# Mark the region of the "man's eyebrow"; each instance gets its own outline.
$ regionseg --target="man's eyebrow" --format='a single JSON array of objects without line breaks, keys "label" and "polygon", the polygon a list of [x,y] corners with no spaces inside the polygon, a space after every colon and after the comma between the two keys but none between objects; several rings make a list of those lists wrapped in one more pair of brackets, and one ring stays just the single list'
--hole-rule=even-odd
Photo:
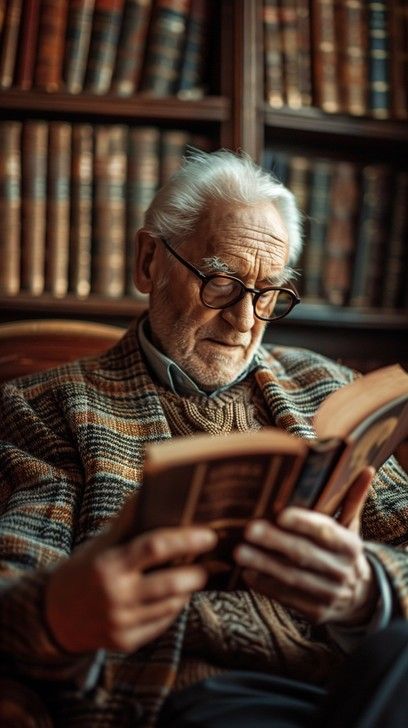
[{"label": "man's eyebrow", "polygon": [[225,273],[231,275],[237,276],[237,272],[233,270],[219,257],[214,255],[214,256],[203,258],[203,262],[201,270],[207,273]]},{"label": "man's eyebrow", "polygon": [[[215,273],[223,273],[239,277],[236,271],[231,269],[220,257],[216,256],[203,258],[203,263],[201,268],[202,272],[210,274]],[[282,286],[293,278],[297,278],[297,274],[296,270],[289,266],[285,266],[282,270],[265,278],[265,284],[273,286]]]}]

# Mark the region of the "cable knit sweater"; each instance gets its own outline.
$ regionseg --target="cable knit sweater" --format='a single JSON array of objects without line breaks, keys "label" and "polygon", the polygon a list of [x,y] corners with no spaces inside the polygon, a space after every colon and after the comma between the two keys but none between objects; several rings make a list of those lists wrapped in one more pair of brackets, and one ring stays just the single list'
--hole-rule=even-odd
[{"label": "cable knit sweater", "polygon": [[[195,595],[190,606],[164,635],[131,656],[108,653],[99,688],[92,696],[81,693],[77,683],[93,656],[73,657],[62,652],[49,636],[43,613],[43,589],[50,572],[61,558],[67,557],[76,546],[98,532],[120,508],[127,496],[142,486],[145,443],[170,438],[169,408],[163,405],[140,351],[134,327],[130,329],[116,347],[102,356],[73,363],[51,371],[8,383],[1,389],[0,448],[0,587],[0,650],[8,669],[27,681],[36,680],[51,705],[57,725],[89,727],[127,725],[153,726],[162,702],[177,682],[183,650],[191,656],[196,648],[191,641],[191,630],[198,621],[206,636],[201,666],[208,660],[209,669],[225,668],[225,658],[233,647],[235,663],[245,663],[252,650],[251,642],[258,642],[265,653],[264,667],[296,675],[301,665],[308,664],[308,678],[318,680],[328,677],[330,663],[340,655],[327,636],[315,634],[308,625],[258,594],[240,593],[230,605],[212,593]],[[263,404],[255,407],[258,425],[266,412],[272,424],[307,439],[315,436],[310,422],[318,405],[331,392],[352,379],[352,372],[308,351],[275,347],[262,350],[263,361],[253,376]],[[408,616],[408,486],[406,476],[392,458],[379,472],[363,512],[363,536],[384,567],[393,588],[399,613]],[[260,613],[260,620],[252,623],[253,635],[247,654],[243,642],[234,638],[237,621],[224,616],[246,608],[246,604]],[[214,652],[221,629],[224,642]],[[284,657],[275,664],[271,656],[276,653]],[[214,614],[221,621],[214,632]]]}]

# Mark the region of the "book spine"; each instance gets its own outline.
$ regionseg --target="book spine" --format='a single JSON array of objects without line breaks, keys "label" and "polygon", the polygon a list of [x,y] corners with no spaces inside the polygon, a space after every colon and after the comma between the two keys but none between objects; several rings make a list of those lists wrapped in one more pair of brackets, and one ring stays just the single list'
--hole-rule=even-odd
[{"label": "book spine", "polygon": [[93,292],[110,297],[121,297],[125,289],[125,237],[127,150],[127,128],[121,125],[111,125],[95,127],[94,188],[93,249]]},{"label": "book spine", "polygon": [[390,24],[389,31],[389,37],[391,49],[391,74],[392,108],[393,116],[398,119],[408,119],[408,6],[405,0],[390,0],[389,11]]},{"label": "book spine", "polygon": [[297,13],[296,0],[281,0],[280,6],[281,20],[282,48],[282,52],[284,76],[284,86],[286,103],[289,108],[296,109],[301,108],[302,102],[300,88],[299,61],[298,34],[298,18]]},{"label": "book spine", "polygon": [[302,107],[309,107],[312,103],[312,94],[311,43],[311,17],[309,0],[296,0],[297,36],[297,48],[299,75],[299,88]]},{"label": "book spine", "polygon": [[330,189],[333,170],[332,163],[327,160],[316,160],[313,165],[311,177],[311,187],[309,213],[309,237],[305,245],[302,259],[303,275],[303,281],[302,292],[304,296],[313,301],[319,302],[323,301],[323,264],[328,222],[330,211]]},{"label": "book spine", "polygon": [[340,71],[339,78],[341,105],[344,112],[353,115],[365,115],[368,108],[367,90],[368,86],[368,60],[366,7],[362,0],[344,0],[346,1],[337,5],[338,21],[339,57],[340,61],[339,65]]},{"label": "book spine", "polygon": [[4,89],[9,88],[13,85],[20,23],[22,8],[22,0],[9,0],[7,4],[1,40],[0,67],[0,88]]},{"label": "book spine", "polygon": [[356,166],[348,162],[339,162],[334,165],[330,195],[330,215],[328,223],[324,262],[324,292],[326,300],[331,304],[342,306],[346,304],[350,292],[353,254],[355,248],[356,226],[356,219],[359,200],[359,186]]},{"label": "book spine", "polygon": [[204,82],[204,73],[206,62],[206,49],[208,46],[208,33],[210,24],[209,11],[210,8],[208,0],[191,0],[191,7],[188,20],[185,43],[178,83],[178,96],[182,98],[199,98],[203,96],[205,91]]},{"label": "book spine", "polygon": [[188,132],[181,130],[165,130],[161,133],[160,150],[160,185],[163,185],[180,167],[187,147],[192,141],[192,137]]},{"label": "book spine", "polygon": [[48,92],[55,92],[62,89],[62,72],[68,4],[65,0],[42,0],[38,36],[38,44],[35,71],[35,86]]},{"label": "book spine", "polygon": [[312,25],[314,56],[313,60],[314,74],[314,89],[315,105],[330,113],[336,113],[340,111],[338,80],[338,58],[335,28],[334,0],[312,0]]},{"label": "book spine", "polygon": [[93,127],[88,124],[74,124],[72,133],[71,199],[70,244],[70,290],[78,296],[83,297],[89,295],[91,288],[92,219],[93,199],[92,195],[93,189]]},{"label": "book spine", "polygon": [[265,69],[265,98],[267,102],[273,108],[283,108],[284,102],[283,64],[282,57],[282,41],[280,11],[278,0],[264,0],[263,11],[264,56]]},{"label": "book spine", "polygon": [[28,90],[32,88],[36,52],[40,10],[40,0],[26,0],[24,7],[24,11],[22,14],[17,62],[15,86],[23,90]]},{"label": "book spine", "polygon": [[6,12],[6,10],[7,0],[0,0],[0,38],[1,38]]},{"label": "book spine", "polygon": [[129,96],[136,92],[139,85],[142,66],[145,50],[152,3],[151,0],[127,0],[124,7],[123,18],[111,87],[112,91],[122,96]]},{"label": "book spine", "polygon": [[80,93],[83,89],[90,43],[93,16],[95,0],[71,0],[69,7],[69,12],[67,25],[66,44],[64,61],[63,76],[66,89],[71,93]]},{"label": "book spine", "polygon": [[20,288],[20,244],[21,222],[21,133],[22,123],[17,121],[0,122],[0,218],[2,222],[2,233],[0,237],[0,293],[8,295],[14,295],[18,293]]},{"label": "book spine", "polygon": [[141,295],[136,289],[133,279],[135,256],[134,258],[136,233],[143,226],[144,214],[151,202],[159,184],[160,176],[160,131],[154,127],[134,127],[129,130],[127,188],[127,212],[126,219],[127,261],[126,266],[127,292],[132,295]]},{"label": "book spine", "polygon": [[34,295],[40,295],[44,292],[45,274],[44,268],[45,258],[46,220],[47,159],[48,124],[43,121],[30,121],[24,122],[22,134],[22,288]]},{"label": "book spine", "polygon": [[389,60],[388,31],[387,24],[388,20],[387,7],[384,0],[368,0],[368,42],[369,64],[369,106],[371,114],[375,117],[381,119],[390,117],[390,75]]},{"label": "book spine", "polygon": [[146,60],[142,76],[141,91],[154,96],[164,96],[173,94],[177,88],[179,70],[185,39],[187,21],[190,5],[190,0],[157,0],[149,35]]},{"label": "book spine", "polygon": [[124,0],[96,0],[94,12],[89,56],[85,82],[85,89],[91,93],[102,94],[108,92],[111,84],[119,35],[121,24]]},{"label": "book spine", "polygon": [[290,156],[285,152],[277,151],[271,147],[266,147],[263,154],[263,165],[274,177],[278,181],[287,186],[289,175],[289,164]]},{"label": "book spine", "polygon": [[295,196],[297,204],[302,216],[306,216],[309,207],[310,187],[310,179],[311,163],[309,159],[303,156],[294,155],[290,157],[289,166],[289,173],[288,186]]},{"label": "book spine", "polygon": [[46,254],[46,290],[58,297],[65,296],[68,290],[69,242],[70,220],[70,186],[71,144],[72,128],[70,124],[63,122],[50,122],[49,127],[47,207]]},{"label": "book spine", "polygon": [[393,196],[389,241],[385,258],[385,270],[381,288],[381,304],[383,308],[397,309],[402,307],[404,283],[404,267],[405,261],[408,257],[406,253],[406,244],[408,237],[408,172],[400,172],[396,175]]},{"label": "book spine", "polygon": [[356,251],[354,260],[350,304],[357,307],[369,307],[376,303],[375,297],[381,289],[381,280],[383,272],[383,261],[385,242],[388,236],[388,217],[390,201],[390,172],[388,166],[383,164],[373,165],[365,166],[362,174],[363,196]]}]

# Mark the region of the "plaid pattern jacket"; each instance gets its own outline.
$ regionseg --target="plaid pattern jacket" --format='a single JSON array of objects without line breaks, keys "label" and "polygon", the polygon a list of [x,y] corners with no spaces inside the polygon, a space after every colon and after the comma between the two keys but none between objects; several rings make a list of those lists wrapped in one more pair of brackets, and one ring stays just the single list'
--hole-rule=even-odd
[{"label": "plaid pattern jacket", "polygon": [[[3,384],[0,399],[0,648],[4,666],[25,680],[40,685],[56,707],[57,725],[89,727],[127,725],[153,725],[161,703],[171,689],[180,659],[186,616],[185,612],[163,636],[133,655],[108,654],[99,689],[91,697],[77,689],[80,676],[85,673],[94,656],[73,657],[61,651],[47,631],[43,611],[43,592],[49,573],[60,559],[68,556],[76,546],[98,532],[121,507],[126,497],[141,486],[145,443],[171,437],[154,383],[140,353],[135,328],[131,328],[114,348],[102,356],[72,363],[51,371]],[[276,347],[263,348],[263,361],[256,375],[274,424],[305,439],[315,436],[310,422],[317,407],[327,395],[353,378],[353,372],[309,351]],[[392,585],[400,615],[408,616],[408,487],[406,475],[392,458],[379,472],[364,509],[363,536],[382,563]]]}]

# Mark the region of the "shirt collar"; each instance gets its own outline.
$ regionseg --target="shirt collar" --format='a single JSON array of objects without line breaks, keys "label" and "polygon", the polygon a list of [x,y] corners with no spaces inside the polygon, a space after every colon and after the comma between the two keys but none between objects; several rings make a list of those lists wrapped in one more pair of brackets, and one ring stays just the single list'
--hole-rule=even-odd
[{"label": "shirt collar", "polygon": [[202,395],[210,397],[214,397],[242,380],[259,365],[262,357],[260,352],[257,352],[249,365],[234,381],[211,392],[206,391],[201,389],[178,364],[168,357],[153,344],[150,337],[150,328],[147,314],[139,320],[138,329],[138,339],[143,352],[148,362],[161,384],[170,388],[175,394],[182,395]]}]

